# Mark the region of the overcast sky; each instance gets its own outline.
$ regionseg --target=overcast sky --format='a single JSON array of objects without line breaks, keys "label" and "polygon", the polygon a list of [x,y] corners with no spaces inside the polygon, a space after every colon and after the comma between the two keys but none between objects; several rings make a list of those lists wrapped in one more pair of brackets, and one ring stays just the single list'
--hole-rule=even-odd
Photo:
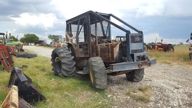
[{"label": "overcast sky", "polygon": [[42,38],[46,38],[48,34],[53,34],[64,35],[65,31],[65,20],[75,16],[83,12],[90,10],[108,13],[112,13],[137,28],[143,31],[145,36],[145,41],[149,42],[162,39],[167,42],[184,42],[189,36],[192,31],[192,0],[91,0],[31,0],[0,0],[0,32],[10,32],[14,35],[22,36],[25,33],[35,33],[42,37]]}]

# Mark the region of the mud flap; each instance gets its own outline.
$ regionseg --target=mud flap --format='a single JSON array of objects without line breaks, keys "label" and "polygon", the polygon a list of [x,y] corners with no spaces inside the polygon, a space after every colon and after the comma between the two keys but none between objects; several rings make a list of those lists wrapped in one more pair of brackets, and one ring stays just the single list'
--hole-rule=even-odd
[{"label": "mud flap", "polygon": [[35,104],[36,102],[41,101],[47,99],[32,85],[32,81],[31,78],[30,78],[21,71],[22,70],[18,68],[14,68],[11,73],[11,74],[9,82],[8,87],[12,87],[10,86],[14,85],[18,86],[19,93],[19,97],[24,99],[26,101],[31,104]]}]

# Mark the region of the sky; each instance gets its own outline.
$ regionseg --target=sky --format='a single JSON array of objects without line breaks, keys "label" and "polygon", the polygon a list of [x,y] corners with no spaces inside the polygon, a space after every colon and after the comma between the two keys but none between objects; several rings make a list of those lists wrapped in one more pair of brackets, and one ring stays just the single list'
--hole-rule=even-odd
[{"label": "sky", "polygon": [[111,13],[119,17],[128,23],[135,27],[144,32],[144,36],[145,42],[151,42],[160,41],[162,38],[165,43],[174,43],[185,42],[189,36],[192,31],[191,29],[192,27],[192,0],[91,0],[31,0],[0,0],[0,32],[9,32],[16,36],[21,37],[26,33],[34,33],[38,35],[42,39],[46,39],[49,34],[65,35],[65,22],[66,20],[84,12],[91,10],[106,13]]}]

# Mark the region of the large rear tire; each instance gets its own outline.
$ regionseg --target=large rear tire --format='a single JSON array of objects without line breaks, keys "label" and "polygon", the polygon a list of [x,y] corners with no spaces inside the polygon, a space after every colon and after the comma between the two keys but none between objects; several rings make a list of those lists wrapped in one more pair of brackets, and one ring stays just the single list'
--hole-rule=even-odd
[{"label": "large rear tire", "polygon": [[105,89],[107,86],[107,74],[105,70],[105,66],[102,59],[100,58],[102,57],[91,57],[93,58],[89,58],[88,65],[88,69],[90,77],[91,82],[93,87],[97,89]]},{"label": "large rear tire", "polygon": [[127,80],[130,81],[134,82],[138,82],[142,80],[144,76],[144,69],[136,69],[138,70],[134,70],[132,71],[127,73],[126,76]]},{"label": "large rear tire", "polygon": [[76,70],[75,65],[76,64],[74,58],[74,56],[72,54],[70,49],[66,46],[63,47],[54,49],[51,56],[52,57],[51,59],[54,73],[56,74],[54,75],[66,76],[64,77],[72,76],[74,75]]}]

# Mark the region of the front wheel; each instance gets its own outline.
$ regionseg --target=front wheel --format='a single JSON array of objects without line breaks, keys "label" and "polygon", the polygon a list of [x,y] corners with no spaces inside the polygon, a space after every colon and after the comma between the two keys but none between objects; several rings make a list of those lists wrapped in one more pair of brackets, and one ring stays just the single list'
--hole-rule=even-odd
[{"label": "front wheel", "polygon": [[130,72],[126,73],[126,77],[128,81],[137,82],[141,81],[143,79],[144,75],[144,69],[136,69],[138,70],[134,70]]},{"label": "front wheel", "polygon": [[107,86],[107,74],[105,70],[105,66],[102,59],[100,58],[102,57],[93,57],[89,59],[88,64],[88,69],[91,82],[93,87],[97,89],[105,89]]}]

